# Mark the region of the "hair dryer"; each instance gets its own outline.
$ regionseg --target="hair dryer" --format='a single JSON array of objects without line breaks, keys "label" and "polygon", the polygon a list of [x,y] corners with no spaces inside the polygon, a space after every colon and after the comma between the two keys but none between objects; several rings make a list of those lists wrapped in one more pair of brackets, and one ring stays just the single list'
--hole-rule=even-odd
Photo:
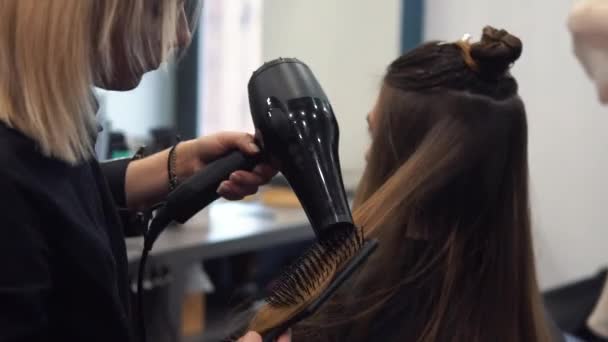
[{"label": "hair dryer", "polygon": [[[256,130],[256,140],[264,152],[258,157],[252,157],[236,151],[209,164],[203,171],[184,182],[169,195],[165,205],[157,211],[156,218],[166,224],[172,221],[183,223],[217,198],[216,188],[233,172],[240,169],[252,169],[262,158],[275,164],[287,179],[302,205],[317,237],[321,237],[334,226],[343,224],[354,225],[343,184],[338,153],[339,129],[330,102],[309,67],[297,60],[280,58],[265,64],[254,73],[249,82],[248,89],[251,112]],[[150,228],[148,244],[152,244],[163,228],[158,225]]]},{"label": "hair dryer", "polygon": [[317,80],[306,65],[294,59],[279,59],[265,65],[253,74],[248,88],[251,111],[256,129],[256,135],[262,148],[273,164],[277,165],[289,182],[300,201],[316,234],[320,237],[329,227],[341,223],[353,223],[343,184],[338,154],[339,128],[330,103]]}]

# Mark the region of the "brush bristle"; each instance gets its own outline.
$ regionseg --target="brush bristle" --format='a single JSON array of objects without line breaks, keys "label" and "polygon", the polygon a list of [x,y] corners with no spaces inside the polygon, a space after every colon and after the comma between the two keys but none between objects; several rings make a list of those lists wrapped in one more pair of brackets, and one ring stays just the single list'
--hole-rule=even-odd
[{"label": "brush bristle", "polygon": [[333,270],[343,264],[355,255],[361,248],[364,242],[362,230],[350,226],[337,229],[329,235],[318,241],[294,263],[284,271],[280,277],[275,281],[265,301],[271,306],[282,307],[296,305],[307,299],[326,281],[328,277],[333,275]]}]

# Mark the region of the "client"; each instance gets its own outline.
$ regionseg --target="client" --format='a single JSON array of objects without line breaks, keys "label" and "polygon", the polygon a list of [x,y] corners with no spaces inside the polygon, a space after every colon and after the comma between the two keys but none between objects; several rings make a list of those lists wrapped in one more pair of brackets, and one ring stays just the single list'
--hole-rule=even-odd
[{"label": "client", "polygon": [[[427,43],[400,57],[389,66],[376,105],[368,117],[372,143],[367,155],[367,166],[355,200],[354,219],[366,236],[379,239],[380,247],[365,265],[316,316],[298,325],[293,331],[293,341],[456,341],[533,342],[554,340],[537,285],[532,244],[528,187],[527,124],[525,107],[518,93],[518,84],[508,69],[522,54],[522,43],[518,38],[503,30],[486,27],[480,42],[470,44],[467,38],[455,43],[435,42]],[[251,329],[268,324],[259,317],[283,319],[283,312],[266,305],[251,323]]]}]

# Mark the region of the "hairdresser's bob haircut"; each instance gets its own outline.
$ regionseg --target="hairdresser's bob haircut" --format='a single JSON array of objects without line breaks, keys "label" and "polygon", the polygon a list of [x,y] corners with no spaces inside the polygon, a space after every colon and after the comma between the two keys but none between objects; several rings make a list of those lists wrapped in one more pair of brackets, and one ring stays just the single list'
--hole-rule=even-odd
[{"label": "hairdresser's bob haircut", "polygon": [[[85,160],[93,156],[93,140],[90,135],[96,131],[94,118],[96,107],[91,88],[113,78],[116,69],[132,71],[145,70],[146,61],[152,58],[164,61],[177,40],[179,12],[178,8],[185,0],[0,0],[0,120],[9,126],[17,129],[36,141],[42,153],[72,164]],[[127,65],[116,65],[112,59],[118,49],[123,50]]]}]

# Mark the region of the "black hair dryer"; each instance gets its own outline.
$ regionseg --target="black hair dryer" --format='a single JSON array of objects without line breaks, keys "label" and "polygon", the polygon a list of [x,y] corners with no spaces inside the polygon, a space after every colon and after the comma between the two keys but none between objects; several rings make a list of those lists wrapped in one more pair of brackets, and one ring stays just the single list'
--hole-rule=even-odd
[{"label": "black hair dryer", "polygon": [[250,106],[256,131],[256,137],[265,154],[279,169],[287,179],[300,201],[317,236],[321,236],[328,228],[341,223],[352,223],[352,218],[343,184],[338,153],[339,129],[330,102],[310,69],[303,63],[295,59],[278,59],[264,65],[253,74],[248,87]]},{"label": "black hair dryer", "polygon": [[[237,150],[208,165],[203,171],[187,180],[168,196],[166,204],[156,216],[166,217],[165,221],[185,222],[207,205],[218,198],[216,190],[220,183],[236,170],[251,169],[262,160],[266,160],[277,166],[287,179],[300,201],[318,238],[336,226],[346,224],[352,228],[353,221],[343,184],[338,154],[339,128],[330,103],[319,83],[308,66],[296,59],[281,58],[265,64],[252,74],[248,87],[250,106],[254,124],[256,128],[256,139],[263,152],[257,157],[247,156]],[[160,232],[148,232],[152,244]]]}]

